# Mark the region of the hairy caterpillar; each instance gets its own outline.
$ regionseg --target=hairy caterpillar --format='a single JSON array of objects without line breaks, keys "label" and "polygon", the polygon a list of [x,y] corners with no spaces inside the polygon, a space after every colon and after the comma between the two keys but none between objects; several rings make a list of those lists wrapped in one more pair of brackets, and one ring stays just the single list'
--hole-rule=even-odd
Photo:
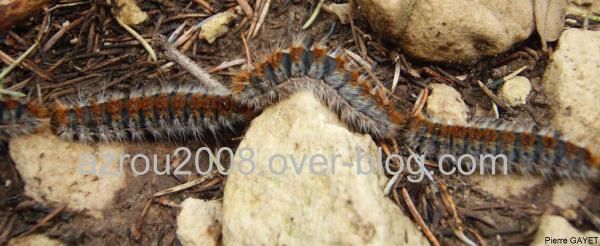
[{"label": "hairy caterpillar", "polygon": [[[41,117],[49,114],[52,131],[58,136],[67,140],[77,140],[82,142],[109,141],[142,141],[148,138],[158,140],[187,139],[191,138],[200,139],[207,133],[215,135],[224,130],[234,130],[254,117],[254,112],[234,101],[230,95],[209,94],[202,86],[168,86],[160,88],[150,88],[134,91],[129,94],[118,93],[92,101],[69,105],[59,102],[52,104],[49,108],[41,110],[49,113],[45,115],[34,114],[35,111],[25,110],[26,105],[31,105],[31,102],[21,103],[14,101],[8,101],[2,104],[17,105],[4,112],[3,117],[24,125],[17,127],[22,131],[15,131],[13,127],[8,127],[1,132],[8,136],[12,136],[33,131],[38,126],[28,122],[37,122]],[[27,109],[35,109],[34,106]]]},{"label": "hairy caterpillar", "polygon": [[6,139],[13,136],[27,134],[32,132],[40,126],[42,118],[48,117],[48,110],[34,101],[20,100],[12,98],[9,98],[4,100],[0,100],[0,139]]},{"label": "hairy caterpillar", "polygon": [[106,98],[70,105],[58,102],[44,107],[32,101],[22,101],[11,99],[0,101],[0,137],[4,138],[33,132],[44,118],[49,117],[53,132],[64,139],[86,142],[105,141],[183,139],[201,139],[207,134],[217,135],[222,131],[231,130],[252,120],[261,110],[284,99],[299,90],[309,90],[336,114],[352,130],[370,135],[377,140],[398,139],[426,153],[428,157],[439,158],[446,153],[456,156],[468,154],[478,158],[481,154],[506,155],[510,172],[533,173],[548,177],[567,177],[587,179],[597,177],[600,158],[581,147],[555,136],[548,136],[540,132],[527,131],[490,121],[484,121],[464,126],[440,123],[420,116],[409,118],[400,114],[388,99],[384,89],[375,85],[356,69],[352,62],[335,50],[331,51],[319,43],[311,45],[296,41],[286,49],[277,49],[255,64],[255,69],[239,72],[233,77],[232,94],[216,93],[199,86],[171,86],[138,90],[128,94],[115,94]]},{"label": "hairy caterpillar", "polygon": [[369,80],[352,67],[352,63],[344,56],[335,51],[330,52],[320,44],[316,44],[311,47],[297,42],[286,49],[278,49],[269,56],[256,64],[255,69],[238,73],[234,78],[233,93],[242,104],[258,109],[274,104],[299,90],[310,90],[344,122],[355,131],[369,134],[376,139],[391,139],[395,137],[399,126],[404,124],[404,120],[387,99],[384,89],[379,87],[374,87]]},{"label": "hairy caterpillar", "polygon": [[[550,136],[543,131],[538,132],[491,120],[484,120],[472,123],[466,126],[446,124],[426,119],[424,116],[419,115],[411,119],[405,130],[404,140],[414,147],[418,148],[430,157],[441,158],[445,153],[457,157],[464,154],[468,154],[474,157],[476,161],[481,161],[484,155],[502,155],[506,156],[508,171],[521,173],[526,175],[537,174],[548,178],[557,177],[563,177],[581,179],[590,179],[597,178],[600,165],[600,158],[591,154],[588,150],[561,138],[557,135]],[[487,167],[491,168],[491,159],[485,159]],[[497,161],[495,169],[500,170],[501,161]]]}]

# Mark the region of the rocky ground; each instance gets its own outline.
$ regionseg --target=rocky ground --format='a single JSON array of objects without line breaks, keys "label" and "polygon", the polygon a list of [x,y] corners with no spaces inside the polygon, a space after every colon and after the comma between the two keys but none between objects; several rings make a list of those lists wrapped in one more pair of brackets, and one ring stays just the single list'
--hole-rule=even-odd
[{"label": "rocky ground", "polygon": [[[373,141],[369,136],[353,133],[310,93],[301,92],[266,110],[238,135],[200,143],[81,144],[59,140],[48,131],[0,142],[0,243],[12,245],[126,244],[179,245],[332,244],[355,245],[466,245],[545,244],[545,237],[581,236],[598,238],[600,227],[600,200],[597,183],[566,180],[546,180],[539,177],[434,175],[440,190],[427,182],[413,183],[388,173],[356,174],[355,167],[368,168],[368,162],[353,155],[357,148],[369,154],[389,145]],[[600,92],[600,5],[597,1],[519,1],[483,0],[467,3],[457,0],[356,0],[353,5],[347,1],[302,1],[276,0],[112,1],[29,1],[0,1],[0,61],[10,65],[39,39],[39,46],[1,80],[2,93],[18,92],[46,101],[96,96],[103,91],[128,90],[142,85],[193,81],[188,72],[165,59],[158,50],[156,60],[149,50],[156,48],[151,38],[158,33],[172,38],[177,48],[227,86],[231,73],[266,49],[300,32],[304,24],[306,34],[319,38],[327,36],[330,47],[341,47],[355,53],[393,94],[391,98],[403,114],[420,107],[429,117],[463,123],[479,118],[496,118],[525,125],[555,128],[568,138],[588,146],[592,152],[600,154],[600,108],[597,103]],[[184,154],[166,158],[182,145],[192,149],[207,146],[214,150],[227,146],[237,152],[221,156],[222,163],[241,163],[246,157],[242,149],[254,149],[255,171],[249,175],[233,168],[228,176],[213,172],[206,175],[136,175],[128,165],[120,172],[118,157],[124,154],[156,156],[156,161],[173,170],[186,163]],[[335,175],[316,175],[303,168],[298,174],[291,167],[277,175],[270,175],[269,157],[280,152],[297,159],[317,154],[338,155],[338,161],[323,170],[336,169]],[[146,49],[125,29],[130,26],[151,45]],[[103,172],[108,175],[93,175],[89,171]],[[190,164],[181,170],[195,171]],[[313,20],[314,9],[321,10]]]}]

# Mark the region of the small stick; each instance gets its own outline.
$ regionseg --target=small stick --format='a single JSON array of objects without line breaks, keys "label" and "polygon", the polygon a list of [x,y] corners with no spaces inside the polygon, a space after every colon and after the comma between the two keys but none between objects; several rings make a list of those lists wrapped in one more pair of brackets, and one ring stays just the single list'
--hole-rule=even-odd
[{"label": "small stick", "polygon": [[214,13],[215,11],[210,5],[210,4],[203,0],[192,0],[196,3],[200,5],[204,8],[210,13]]},{"label": "small stick", "polygon": [[178,50],[174,47],[166,42],[166,38],[163,36],[158,36],[158,44],[166,50],[164,52],[165,58],[178,64],[186,70],[193,76],[202,83],[208,89],[216,93],[223,94],[230,94],[230,90],[228,89],[219,82],[215,80],[205,71],[193,61]]},{"label": "small stick", "polygon": [[55,209],[41,220],[28,231],[23,234],[22,234],[18,237],[23,237],[29,235],[34,232],[38,229],[45,225],[51,220],[61,213],[63,210],[67,208],[68,204],[65,204]]},{"label": "small stick", "polygon": [[67,23],[58,30],[45,44],[42,49],[45,53],[46,52],[51,49],[58,40],[68,31],[72,28],[82,23],[88,15],[85,15],[81,17],[70,23]]},{"label": "small stick", "polygon": [[395,63],[395,67],[394,76],[392,82],[392,92],[394,92],[397,86],[398,82],[400,78],[400,75],[401,65],[398,59],[397,61],[396,59]]},{"label": "small stick", "polygon": [[261,14],[255,27],[250,37],[252,38],[256,36],[260,29],[269,10],[271,0],[266,0],[266,1],[263,8],[261,12]]},{"label": "small stick", "polygon": [[149,201],[147,201],[142,211],[138,217],[134,226],[131,231],[132,231],[132,235],[135,241],[136,240],[137,241],[141,239],[142,233],[142,227],[144,223],[145,219],[145,217],[149,209],[152,202],[150,199]]},{"label": "small stick", "polygon": [[249,68],[250,67],[252,66],[252,61],[249,49],[246,38],[244,36],[241,32],[240,34],[244,48],[246,56],[246,60]]},{"label": "small stick", "polygon": [[439,246],[440,244],[435,237],[431,231],[426,225],[423,219],[417,211],[405,187],[402,187],[401,190],[404,201],[408,208],[410,213],[416,221],[419,226],[422,230],[426,237],[430,240],[431,244],[435,246]]},{"label": "small stick", "polygon": [[[246,59],[245,59],[241,58],[243,59],[237,59],[230,61],[228,61],[224,62],[217,66],[208,70],[209,73],[214,73],[230,67],[235,66],[241,65],[244,63],[246,63]],[[243,35],[242,36],[243,38]]]},{"label": "small stick", "polygon": [[421,92],[418,97],[414,107],[412,111],[411,116],[414,117],[421,113],[422,110],[428,98],[428,96],[429,92],[427,87],[425,87]]},{"label": "small stick", "polygon": [[157,197],[168,194],[184,190],[202,183],[212,178],[213,178],[216,173],[217,172],[213,172],[209,174],[180,185],[173,187],[157,192],[152,195],[152,197]]},{"label": "small stick", "polygon": [[514,109],[511,107],[505,102],[500,98],[499,98],[480,81],[478,79],[477,83],[478,82],[479,87],[483,90],[485,94],[493,100],[496,104],[510,113],[513,114],[515,113]]}]

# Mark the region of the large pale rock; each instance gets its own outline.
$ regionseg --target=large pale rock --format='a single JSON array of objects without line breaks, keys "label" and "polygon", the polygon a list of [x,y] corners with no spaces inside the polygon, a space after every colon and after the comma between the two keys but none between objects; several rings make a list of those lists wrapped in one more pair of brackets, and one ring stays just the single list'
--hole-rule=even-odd
[{"label": "large pale rock", "polygon": [[500,89],[499,96],[505,100],[509,105],[514,106],[519,106],[525,104],[527,97],[530,92],[532,88],[531,84],[528,78],[520,76],[517,76],[505,82]]},{"label": "large pale rock", "polygon": [[511,0],[479,0],[475,1],[445,0],[401,1],[366,0],[358,1],[360,7],[367,16],[371,26],[389,41],[397,43],[411,56],[427,61],[442,62],[453,62],[470,63],[483,56],[490,56],[506,51],[515,43],[527,39],[534,29],[533,1]]},{"label": "large pale rock", "polygon": [[415,5],[416,0],[356,0],[358,9],[362,13],[366,16],[374,31],[380,34],[385,38],[392,42],[399,42],[402,40],[399,40],[403,35],[414,5]]},{"label": "large pale rock", "polygon": [[468,108],[464,102],[460,93],[451,87],[443,84],[431,84],[432,91],[431,94],[428,98],[427,103],[427,114],[434,119],[442,121],[462,124],[466,124],[468,116],[467,114]]},{"label": "large pale rock", "polygon": [[65,245],[60,241],[52,239],[43,234],[34,234],[27,236],[23,237],[19,237],[11,239],[8,243],[9,246],[34,246],[38,245],[51,246],[61,246]]},{"label": "large pale rock", "polygon": [[568,0],[567,14],[571,14],[576,15],[583,17],[593,15],[600,16],[600,1],[594,0]]},{"label": "large pale rock", "polygon": [[[357,149],[374,156],[376,147],[369,136],[353,133],[346,129],[337,117],[308,92],[300,92],[288,99],[267,109],[253,121],[238,149],[225,187],[223,215],[223,245],[326,245],[330,244],[353,245],[429,245],[417,227],[401,210],[385,197],[378,183],[380,176],[373,169],[370,173],[368,158],[357,159]],[[269,166],[269,159],[276,155],[275,160]],[[283,164],[286,157],[287,169]],[[325,157],[316,157],[319,153]],[[357,167],[364,171],[359,173]]]},{"label": "large pale rock", "polygon": [[[529,245],[534,246],[563,245],[598,245],[600,242],[599,238],[600,234],[596,232],[590,231],[583,233],[574,228],[564,217],[546,214],[540,218],[540,225],[534,238],[534,241]],[[551,239],[562,240],[567,240],[565,241],[550,241]],[[583,240],[585,238],[589,241],[576,241],[579,240]]]},{"label": "large pale rock", "polygon": [[124,153],[124,145],[88,145],[60,140],[48,131],[39,133],[11,139],[9,143],[10,154],[25,184],[25,194],[42,203],[67,203],[70,209],[85,210],[94,216],[100,217],[102,209],[110,205],[114,197],[119,190],[125,187],[125,175],[120,175],[119,166],[119,159]]},{"label": "large pale rock", "polygon": [[552,121],[553,127],[562,132],[566,137],[575,141],[584,143],[591,148],[593,153],[600,153],[600,108],[597,103],[600,96],[600,84],[598,80],[600,76],[600,32],[570,29],[563,32],[559,40],[559,46],[552,56],[543,78],[544,87],[555,112]]},{"label": "large pale rock", "polygon": [[177,235],[183,246],[195,246],[204,245],[208,246],[213,245],[219,245],[221,237],[222,204],[222,202],[217,200],[207,201],[192,198],[188,198],[181,203],[181,210],[177,218]]}]

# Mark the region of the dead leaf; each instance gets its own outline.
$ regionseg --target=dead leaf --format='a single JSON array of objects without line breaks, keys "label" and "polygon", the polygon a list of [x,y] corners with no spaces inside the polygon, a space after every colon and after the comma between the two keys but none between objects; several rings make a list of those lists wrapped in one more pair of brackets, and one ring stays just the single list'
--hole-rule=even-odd
[{"label": "dead leaf", "polygon": [[542,42],[543,49],[547,51],[547,42],[556,41],[559,37],[563,30],[565,18],[566,9],[567,5],[567,0],[534,0],[534,12],[536,24],[537,31],[541,38]]}]

